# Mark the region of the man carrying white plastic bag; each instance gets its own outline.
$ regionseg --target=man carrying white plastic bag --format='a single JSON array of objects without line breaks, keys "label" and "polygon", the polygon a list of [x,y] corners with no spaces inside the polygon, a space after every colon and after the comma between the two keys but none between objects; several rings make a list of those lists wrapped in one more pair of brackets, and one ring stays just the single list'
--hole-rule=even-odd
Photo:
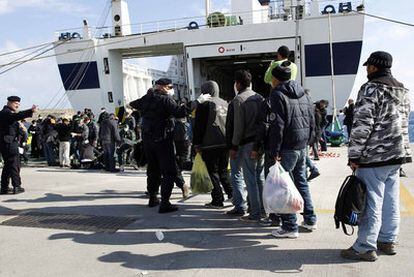
[{"label": "man carrying white plastic bag", "polygon": [[264,206],[266,213],[283,214],[287,214],[299,212],[303,210],[304,203],[302,197],[296,187],[293,181],[288,172],[285,171],[278,161],[275,165],[270,168],[270,171],[267,177],[263,192],[263,198]]},{"label": "man carrying white plastic bag", "polygon": [[[315,215],[306,175],[306,149],[313,136],[315,122],[314,117],[314,111],[312,101],[309,96],[305,94],[304,89],[295,81],[290,80],[291,72],[289,66],[290,62],[286,61],[272,70],[272,86],[273,90],[270,96],[270,102],[271,110],[268,142],[271,156],[293,177],[293,181],[303,199],[304,204],[303,211],[304,220],[301,226],[311,231],[316,230],[316,215]],[[295,238],[299,237],[296,213],[279,213],[282,222],[282,226],[272,232],[272,235],[278,238]],[[268,181],[272,177],[268,176]],[[268,196],[264,194],[264,199]]]}]

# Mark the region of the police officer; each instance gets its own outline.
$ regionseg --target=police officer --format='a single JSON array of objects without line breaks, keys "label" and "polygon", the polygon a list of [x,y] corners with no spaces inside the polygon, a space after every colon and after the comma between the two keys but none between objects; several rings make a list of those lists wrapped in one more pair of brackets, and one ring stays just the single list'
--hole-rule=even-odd
[{"label": "police officer", "polygon": [[160,182],[161,184],[161,203],[159,209],[159,213],[163,213],[174,212],[178,210],[178,206],[172,205],[169,201],[177,174],[173,137],[174,123],[174,117],[179,118],[184,118],[187,114],[187,108],[184,106],[179,106],[172,97],[175,93],[171,79],[163,78],[156,81],[154,90],[149,90],[147,94],[141,98],[130,103],[131,107],[141,112],[142,120],[142,136],[145,154],[148,162],[147,169],[147,189],[150,197],[148,207],[155,207],[160,203],[157,198]]},{"label": "police officer", "polygon": [[[0,151],[4,161],[4,165],[1,178],[1,187],[0,194],[5,194],[13,192],[15,194],[24,192],[24,190],[21,186],[20,169],[19,144],[18,140],[19,130],[19,125],[18,121],[32,116],[37,109],[37,107],[33,105],[31,109],[19,112],[18,111],[21,99],[16,96],[11,96],[6,99],[8,100],[7,104],[0,112]],[[12,181],[13,190],[9,189],[9,181],[10,177]]]}]

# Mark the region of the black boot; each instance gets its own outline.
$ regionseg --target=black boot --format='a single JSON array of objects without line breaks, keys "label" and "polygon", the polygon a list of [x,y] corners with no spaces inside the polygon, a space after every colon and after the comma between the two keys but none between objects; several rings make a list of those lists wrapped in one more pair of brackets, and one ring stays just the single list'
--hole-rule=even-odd
[{"label": "black boot", "polygon": [[25,192],[25,189],[20,186],[16,187],[14,187],[13,190],[13,194],[19,194]]},{"label": "black boot", "polygon": [[150,208],[158,206],[160,203],[159,198],[158,200],[157,196],[150,196],[148,205]]},{"label": "black boot", "polygon": [[178,207],[174,205],[173,205],[168,202],[169,203],[161,203],[159,210],[159,213],[169,213],[178,211]]},{"label": "black boot", "polygon": [[0,193],[0,195],[4,195],[13,193],[13,189],[9,188],[1,188]]}]

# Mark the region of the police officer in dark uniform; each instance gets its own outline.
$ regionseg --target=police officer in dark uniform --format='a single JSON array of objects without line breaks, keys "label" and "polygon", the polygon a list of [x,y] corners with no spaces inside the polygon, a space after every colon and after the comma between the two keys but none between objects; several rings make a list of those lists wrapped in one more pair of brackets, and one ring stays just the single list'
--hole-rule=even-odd
[{"label": "police officer in dark uniform", "polygon": [[[20,169],[19,144],[18,140],[19,132],[19,125],[18,121],[32,116],[37,109],[34,105],[31,109],[19,112],[18,111],[21,99],[16,96],[11,96],[6,99],[8,100],[7,104],[0,112],[0,151],[4,161],[4,165],[1,178],[1,187],[0,194],[5,194],[13,192],[15,194],[24,192],[24,190],[21,186]],[[11,177],[13,190],[9,189],[9,181]]]},{"label": "police officer in dark uniform", "polygon": [[177,170],[173,137],[174,123],[174,118],[184,118],[187,114],[187,108],[184,106],[179,106],[172,97],[174,93],[173,83],[170,79],[163,78],[156,81],[154,90],[149,90],[147,94],[141,98],[130,103],[130,106],[140,112],[142,117],[142,136],[145,154],[147,159],[147,188],[149,195],[149,207],[154,207],[158,205],[159,201],[157,196],[161,182],[161,203],[159,209],[159,213],[163,213],[174,212],[178,210],[177,206],[171,204],[169,200],[174,186],[174,181],[177,175]]}]

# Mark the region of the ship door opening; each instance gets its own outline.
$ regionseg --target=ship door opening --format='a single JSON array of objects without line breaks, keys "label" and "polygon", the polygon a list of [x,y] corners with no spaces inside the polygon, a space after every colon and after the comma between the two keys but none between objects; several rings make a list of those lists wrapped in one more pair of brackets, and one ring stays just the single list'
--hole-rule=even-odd
[{"label": "ship door opening", "polygon": [[242,55],[202,58],[193,60],[194,76],[194,85],[196,96],[201,93],[200,88],[204,81],[211,80],[215,81],[219,84],[220,90],[220,97],[228,101],[234,98],[234,72],[240,69],[248,70],[252,76],[252,86],[253,90],[265,97],[269,95],[271,90],[271,86],[265,83],[264,80],[265,73],[269,66],[270,62],[275,59],[275,53],[261,53],[263,54]]}]

